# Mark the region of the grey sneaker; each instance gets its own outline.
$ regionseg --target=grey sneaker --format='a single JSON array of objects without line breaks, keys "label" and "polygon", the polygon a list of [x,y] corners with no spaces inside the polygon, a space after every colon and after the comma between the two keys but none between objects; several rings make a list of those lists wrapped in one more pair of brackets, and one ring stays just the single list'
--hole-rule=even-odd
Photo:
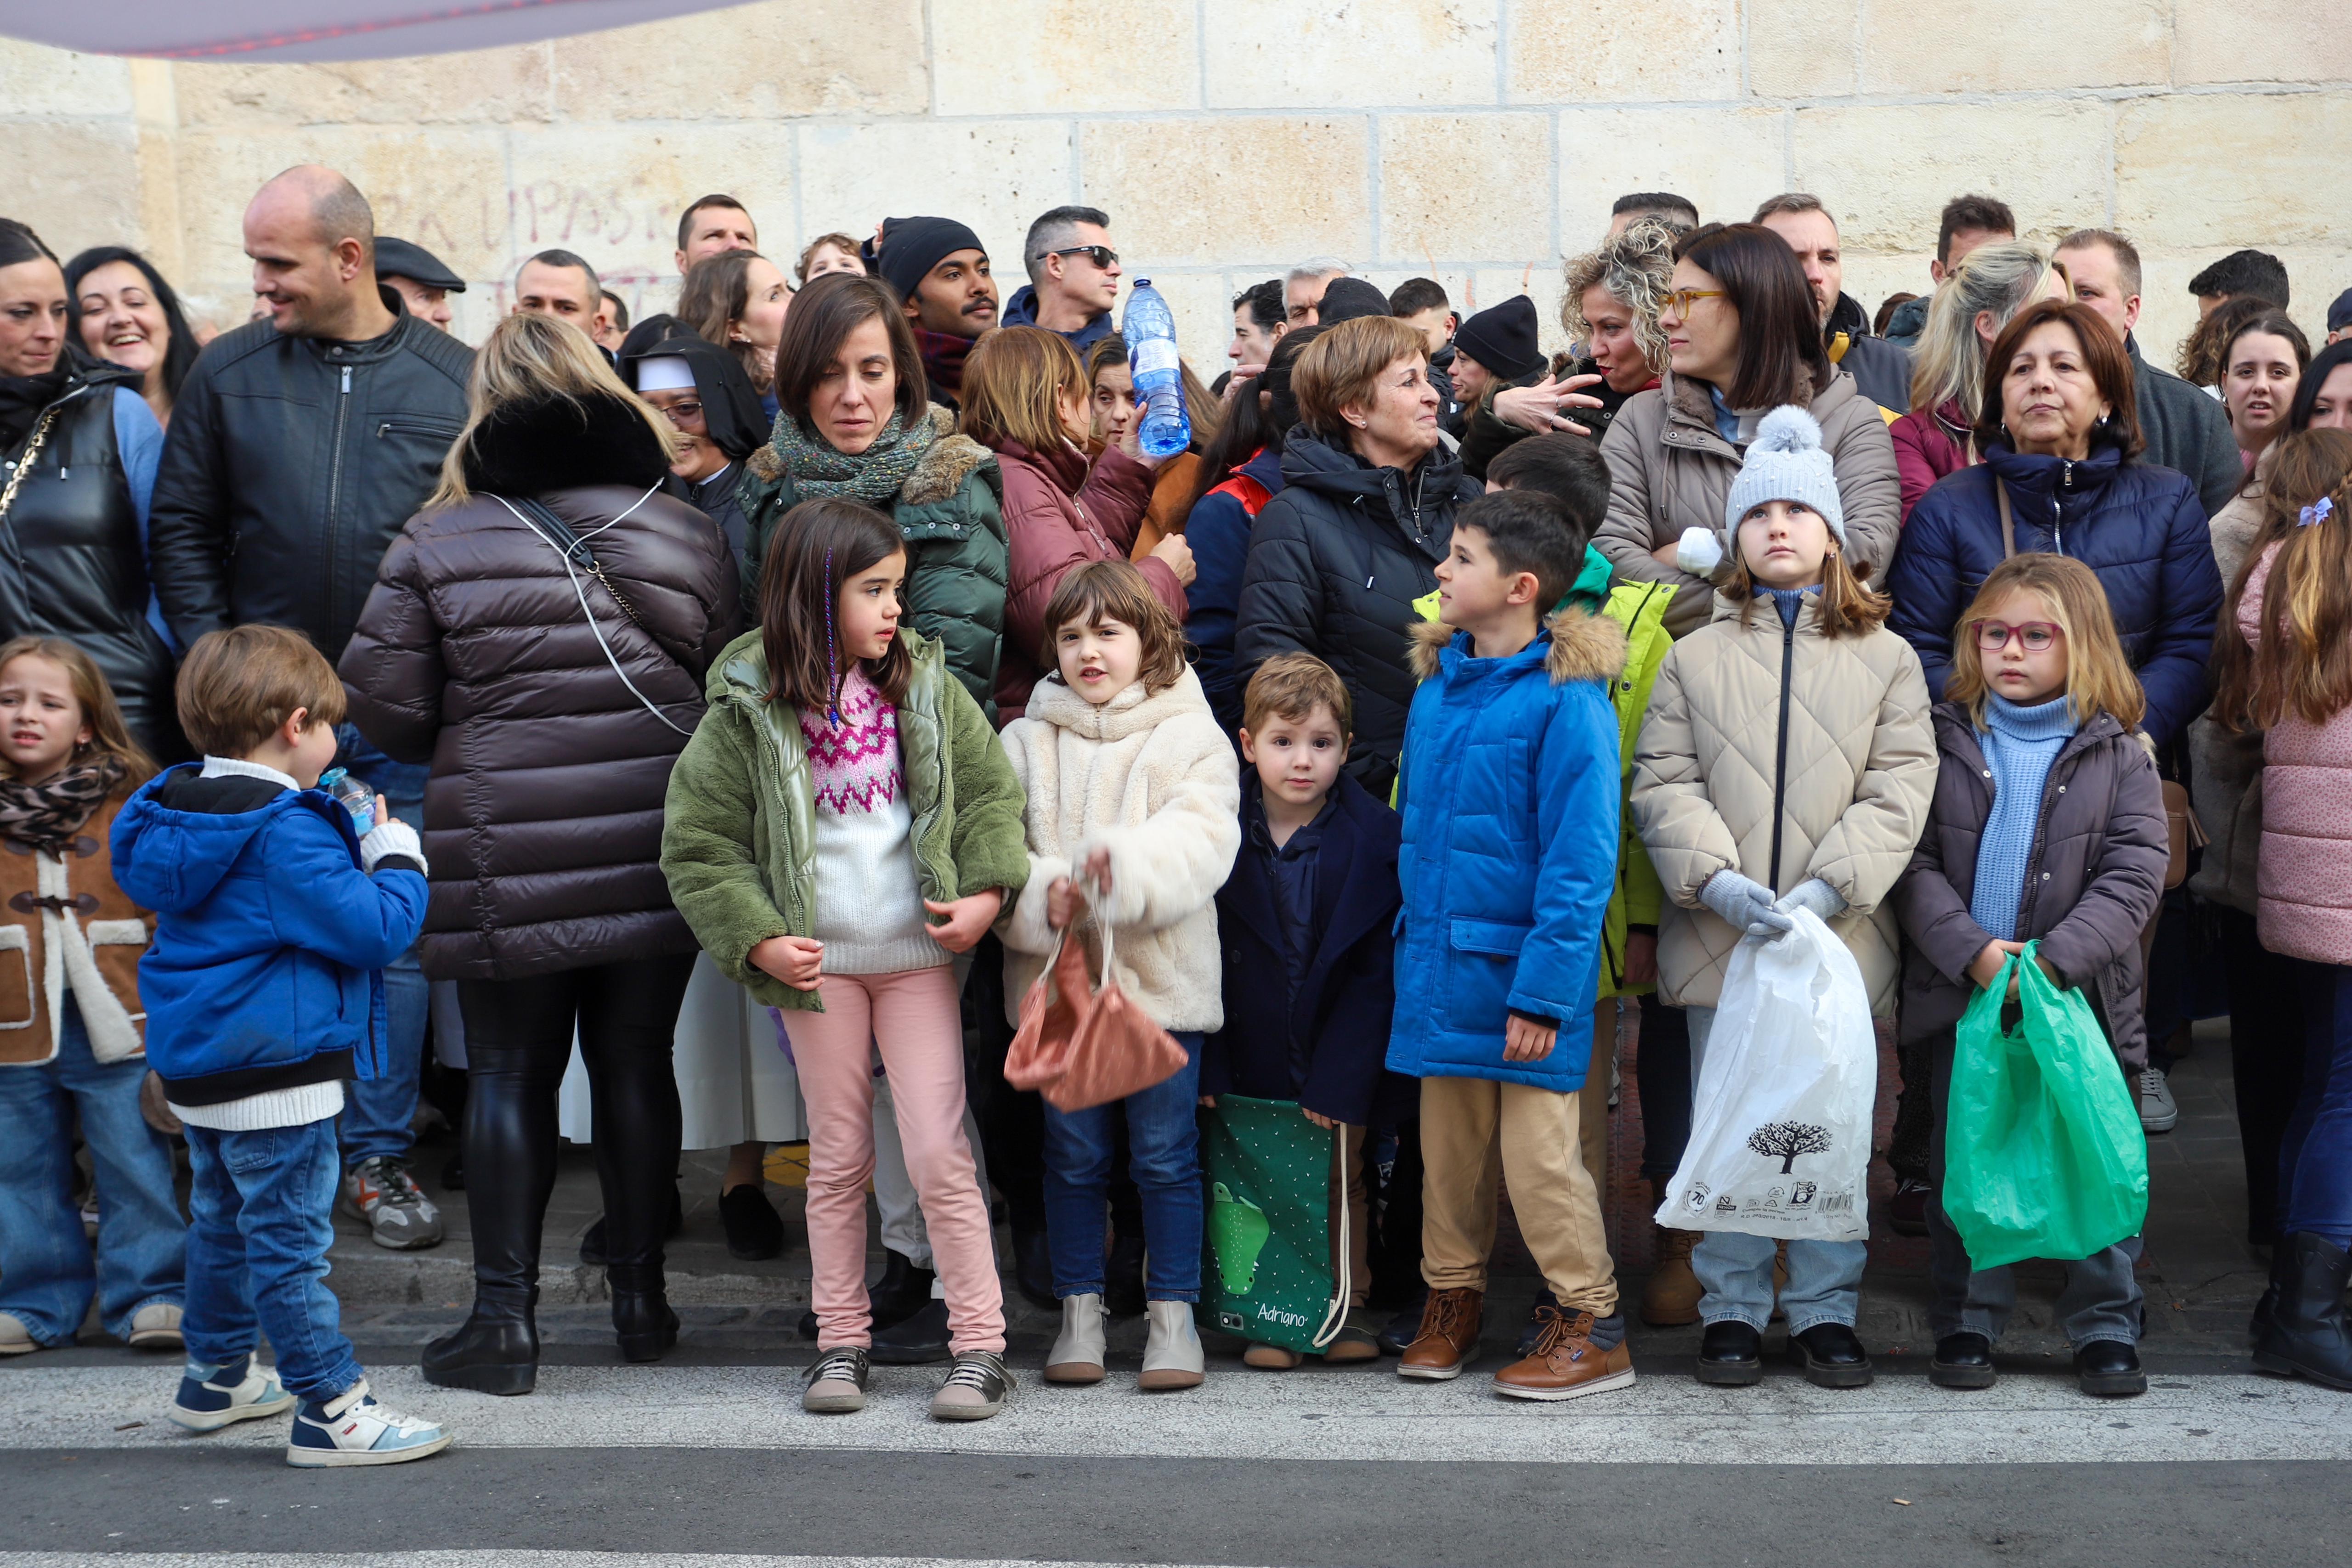
[{"label": "grey sneaker", "polygon": [[409,1174],[404,1161],[395,1156],[375,1156],[362,1161],[345,1175],[340,1206],[342,1213],[369,1224],[373,1241],[381,1247],[400,1251],[435,1247],[444,1239],[444,1225],[437,1209]]},{"label": "grey sneaker", "polygon": [[2151,1067],[2141,1070],[2137,1078],[2137,1095],[2138,1113],[2144,1131],[2149,1134],[2169,1132],[2176,1125],[2179,1114],[2177,1105],[2169,1091],[2166,1075],[2162,1070]]},{"label": "grey sneaker", "polygon": [[842,1414],[857,1412],[865,1407],[869,1373],[869,1358],[865,1347],[841,1346],[823,1352],[808,1371],[802,1400],[804,1412],[822,1414]]},{"label": "grey sneaker", "polygon": [[931,1403],[929,1412],[935,1419],[961,1421],[982,1420],[997,1415],[1011,1398],[1016,1380],[998,1353],[972,1352],[957,1355],[952,1369]]}]

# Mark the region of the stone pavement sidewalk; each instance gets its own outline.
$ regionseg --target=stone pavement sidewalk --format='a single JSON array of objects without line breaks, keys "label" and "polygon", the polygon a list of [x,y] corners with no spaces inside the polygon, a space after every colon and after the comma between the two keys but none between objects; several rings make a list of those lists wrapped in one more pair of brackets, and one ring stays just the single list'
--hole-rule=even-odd
[{"label": "stone pavement sidewalk", "polygon": [[[2199,1025],[2194,1050],[2170,1080],[2181,1116],[2175,1131],[2149,1140],[2151,1201],[2141,1278],[2149,1308],[2145,1349],[2153,1364],[2218,1371],[2244,1365],[2247,1319],[2265,1270],[2244,1239],[2244,1186],[2229,1070],[2226,1020]],[[765,1190],[787,1220],[793,1243],[779,1260],[748,1264],[727,1254],[716,1207],[724,1150],[688,1155],[681,1186],[685,1230],[667,1247],[668,1290],[683,1321],[682,1352],[735,1353],[797,1348],[796,1323],[809,1299],[799,1187],[771,1182]],[[449,1239],[436,1249],[403,1255],[374,1248],[358,1223],[339,1216],[329,1283],[345,1301],[347,1331],[363,1346],[415,1347],[461,1321],[472,1296],[465,1195],[441,1191],[437,1178],[452,1150],[446,1143],[420,1146],[415,1172],[442,1207]],[[613,1354],[603,1270],[578,1263],[577,1242],[602,1209],[590,1150],[567,1145],[545,1229],[540,1321],[546,1342],[592,1358]],[[1875,1218],[1861,1332],[1874,1353],[1898,1361],[1930,1352],[1926,1240],[1895,1236]],[[1635,1077],[1638,1045],[1630,1028],[1620,1059],[1623,1092],[1613,1115],[1610,1233],[1630,1312],[1652,1261],[1648,1189],[1638,1175],[1640,1124]],[[2019,1315],[2002,1343],[2004,1357],[2045,1355],[2062,1365],[2067,1350],[2050,1316],[2062,1275],[2056,1264],[2021,1264]],[[1497,1342],[1523,1318],[1537,1285],[1535,1270],[1507,1216],[1487,1308],[1487,1338]],[[1006,1281],[1008,1326],[1016,1348],[1049,1342],[1057,1319],[1024,1302]],[[1651,1330],[1633,1320],[1636,1354],[1670,1356],[1696,1352],[1697,1328]],[[1113,1354],[1140,1346],[1140,1319],[1114,1326]],[[1882,1159],[1874,1166],[1874,1207],[1882,1207],[1893,1186]],[[1878,1140],[1883,1147],[1894,1096],[1883,1088]],[[784,1169],[796,1151],[772,1153],[771,1171]],[[870,1273],[879,1275],[879,1238],[871,1241]],[[1894,1079],[1890,1051],[1881,1078]]]}]

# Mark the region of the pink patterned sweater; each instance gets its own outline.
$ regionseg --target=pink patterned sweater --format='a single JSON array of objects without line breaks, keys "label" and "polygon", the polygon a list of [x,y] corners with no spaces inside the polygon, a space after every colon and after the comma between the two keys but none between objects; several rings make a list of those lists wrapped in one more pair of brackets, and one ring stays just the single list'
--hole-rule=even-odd
[{"label": "pink patterned sweater", "polygon": [[928,935],[911,841],[912,818],[906,793],[895,708],[859,666],[852,669],[839,694],[837,725],[827,711],[803,709],[799,714],[815,810],[814,855],[816,893],[814,936],[824,945],[823,969],[836,974],[888,974],[947,964],[952,956]]}]

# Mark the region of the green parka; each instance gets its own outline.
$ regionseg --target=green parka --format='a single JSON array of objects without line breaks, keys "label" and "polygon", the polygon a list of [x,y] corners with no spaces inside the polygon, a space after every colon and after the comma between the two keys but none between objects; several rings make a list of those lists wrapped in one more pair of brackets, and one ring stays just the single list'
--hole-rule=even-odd
[{"label": "green parka", "polygon": [[[748,963],[752,946],[777,936],[813,936],[816,883],[814,801],[804,740],[793,706],[765,698],[771,684],[761,632],[755,629],[722,650],[707,682],[708,711],[670,774],[661,861],[673,900],[719,967],[767,1006],[822,1011],[817,993],[793,988]],[[909,688],[896,717],[911,821],[913,850],[924,898],[942,903],[994,886],[1015,895],[1028,882],[1022,787],[980,705],[952,678],[940,645],[919,632],[900,631],[914,664]]]},{"label": "green parka", "polygon": [[[991,712],[1005,614],[1010,546],[1001,507],[1003,482],[993,454],[971,438],[954,433],[954,415],[934,405],[929,412],[937,437],[896,495],[874,505],[895,521],[908,549],[908,578],[902,595],[908,626],[942,646],[950,669],[986,712]],[[777,522],[802,497],[772,442],[761,446],[747,462],[737,498],[749,526],[743,569],[744,602],[752,620],[759,618],[758,581]]]}]

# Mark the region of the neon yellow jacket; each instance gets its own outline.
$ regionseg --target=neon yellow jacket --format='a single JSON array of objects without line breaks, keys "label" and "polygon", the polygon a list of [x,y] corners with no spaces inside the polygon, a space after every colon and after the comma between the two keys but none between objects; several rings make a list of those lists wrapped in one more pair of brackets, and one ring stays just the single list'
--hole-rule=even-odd
[{"label": "neon yellow jacket", "polygon": [[[1585,567],[1570,590],[1570,596],[1601,601],[1600,608],[1625,630],[1628,644],[1626,664],[1612,692],[1621,733],[1621,790],[1629,790],[1636,744],[1657,672],[1672,642],[1664,620],[1675,593],[1673,584],[1630,582],[1610,588],[1607,559],[1588,545]],[[1623,980],[1627,936],[1632,926],[1656,927],[1662,914],[1663,891],[1621,798],[1621,841],[1616,889],[1606,912],[1598,998],[1654,991],[1654,982],[1628,985]],[[1437,620],[1440,596],[1434,591],[1414,601],[1414,609],[1426,621]]]}]

